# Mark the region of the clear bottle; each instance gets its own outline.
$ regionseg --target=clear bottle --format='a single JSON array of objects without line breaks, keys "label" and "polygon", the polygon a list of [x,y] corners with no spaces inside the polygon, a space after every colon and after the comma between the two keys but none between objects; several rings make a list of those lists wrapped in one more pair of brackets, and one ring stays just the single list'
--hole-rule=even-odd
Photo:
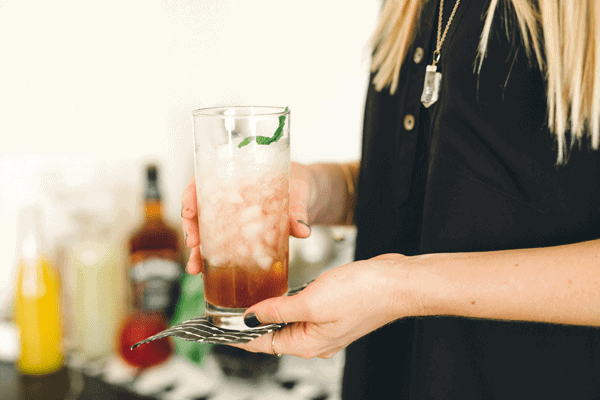
[{"label": "clear bottle", "polygon": [[73,302],[77,349],[80,355],[89,360],[100,358],[111,354],[115,348],[115,338],[120,320],[121,298],[121,272],[118,254],[110,236],[110,230],[97,216],[89,212],[79,212],[74,216],[77,226],[77,231],[71,246],[71,267],[72,281],[74,285]]},{"label": "clear bottle", "polygon": [[158,180],[158,168],[154,165],[149,165],[146,170],[146,184],[144,208],[145,222],[129,239],[130,261],[129,276],[131,285],[132,305],[133,311],[123,326],[120,337],[120,353],[128,363],[137,367],[147,367],[158,364],[172,354],[173,348],[168,338],[157,340],[131,351],[130,346],[169,327],[168,322],[173,313],[179,294],[178,278],[183,271],[178,234],[176,230],[167,224],[162,216],[161,195]]},{"label": "clear bottle", "polygon": [[57,271],[52,264],[48,249],[43,237],[42,222],[42,213],[39,207],[33,206],[23,210],[19,216],[20,246],[19,263],[15,295],[15,321],[19,329],[20,345],[20,354],[17,364],[19,371],[25,375],[44,375],[53,373],[62,368],[64,361],[62,343],[60,281]]}]

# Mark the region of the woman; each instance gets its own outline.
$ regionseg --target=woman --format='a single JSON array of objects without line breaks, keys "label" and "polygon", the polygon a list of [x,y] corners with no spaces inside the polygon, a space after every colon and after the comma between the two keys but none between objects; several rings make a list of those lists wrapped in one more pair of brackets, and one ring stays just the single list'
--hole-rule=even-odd
[{"label": "woman", "polygon": [[[343,399],[595,398],[600,392],[600,229],[600,155],[597,151],[600,134],[600,6],[595,0],[567,1],[551,0],[391,0],[386,3],[374,41],[373,77],[365,109],[362,162],[353,164],[292,165],[290,230],[295,237],[308,237],[311,224],[357,223],[356,261],[324,273],[296,297],[269,299],[248,309],[245,320],[248,325],[289,322],[283,329],[242,346],[251,351],[328,358],[347,347]],[[194,274],[202,271],[193,180],[184,193],[183,229],[188,233],[187,245],[193,248],[187,271]]]}]

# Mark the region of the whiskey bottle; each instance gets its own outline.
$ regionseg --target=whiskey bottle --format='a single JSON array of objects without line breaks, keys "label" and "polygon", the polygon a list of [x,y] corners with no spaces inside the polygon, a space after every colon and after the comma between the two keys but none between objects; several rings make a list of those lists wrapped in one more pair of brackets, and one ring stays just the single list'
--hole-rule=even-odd
[{"label": "whiskey bottle", "polygon": [[130,266],[129,275],[133,291],[134,308],[145,310],[161,310],[168,318],[172,317],[179,292],[178,280],[183,270],[181,262],[181,255],[177,231],[166,223],[162,216],[161,194],[158,182],[158,168],[154,165],[148,165],[147,172],[144,207],[145,222],[138,231],[134,233],[130,240],[129,246],[130,254]]},{"label": "whiskey bottle", "polygon": [[134,344],[167,328],[175,307],[179,292],[178,280],[183,270],[177,231],[166,223],[162,216],[161,195],[158,180],[158,168],[154,165],[148,165],[146,172],[146,182],[144,208],[145,220],[143,224],[131,237],[129,243],[129,267],[128,274],[131,285],[131,304],[132,312],[121,329],[119,350],[124,359],[131,365],[142,368],[156,365],[168,358],[173,353],[173,347],[168,338],[157,340],[132,351],[130,347]]}]

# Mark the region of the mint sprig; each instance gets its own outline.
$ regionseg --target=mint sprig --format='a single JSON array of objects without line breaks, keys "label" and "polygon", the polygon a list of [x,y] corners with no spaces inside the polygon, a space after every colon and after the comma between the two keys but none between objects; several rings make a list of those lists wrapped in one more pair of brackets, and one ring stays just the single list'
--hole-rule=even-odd
[{"label": "mint sprig", "polygon": [[[250,136],[245,138],[238,146],[238,148],[242,148],[250,143],[255,140],[257,144],[262,145],[269,145],[270,143],[277,142],[283,135],[283,129],[285,122],[286,117],[287,116],[283,115],[279,117],[279,125],[277,129],[274,133],[272,137],[262,136]],[[288,110],[287,106],[284,111],[287,112]]]}]

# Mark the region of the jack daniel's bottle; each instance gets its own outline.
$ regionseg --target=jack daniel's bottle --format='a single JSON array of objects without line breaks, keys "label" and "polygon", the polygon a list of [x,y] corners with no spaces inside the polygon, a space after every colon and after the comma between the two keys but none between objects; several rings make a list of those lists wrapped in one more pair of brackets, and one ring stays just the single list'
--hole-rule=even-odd
[{"label": "jack daniel's bottle", "polygon": [[155,341],[131,351],[130,346],[169,327],[168,321],[172,316],[179,292],[178,280],[182,272],[179,239],[176,230],[166,224],[162,217],[161,206],[161,197],[158,182],[158,168],[151,164],[147,169],[145,196],[145,222],[139,230],[133,234],[129,241],[130,259],[130,267],[128,273],[131,285],[131,294],[133,311],[123,327],[121,334],[120,351],[125,360],[136,367],[148,367],[164,361],[172,352],[172,346],[167,338]]},{"label": "jack daniel's bottle", "polygon": [[151,165],[147,167],[147,177],[145,197],[145,224],[130,238],[130,266],[129,275],[133,288],[134,308],[151,311],[161,310],[168,318],[172,317],[178,294],[178,287],[177,282],[182,270],[179,243],[179,238],[175,229],[167,225],[162,217],[161,206],[161,197],[158,182],[158,171],[156,166]]}]

